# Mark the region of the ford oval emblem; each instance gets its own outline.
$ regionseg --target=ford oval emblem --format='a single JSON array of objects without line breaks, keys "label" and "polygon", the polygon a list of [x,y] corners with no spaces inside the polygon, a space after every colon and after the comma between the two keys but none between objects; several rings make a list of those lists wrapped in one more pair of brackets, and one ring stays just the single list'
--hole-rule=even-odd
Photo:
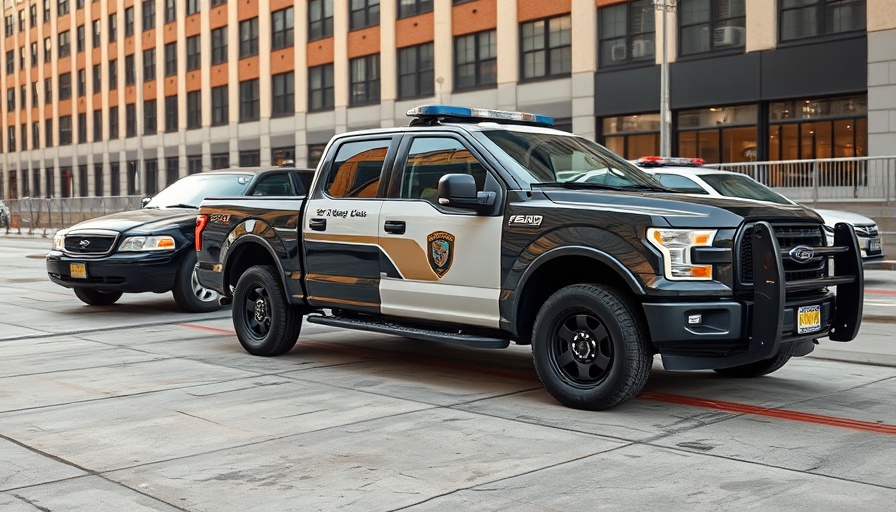
[{"label": "ford oval emblem", "polygon": [[815,253],[812,248],[804,245],[800,245],[793,248],[789,251],[789,255],[792,260],[798,263],[805,263],[815,257]]}]

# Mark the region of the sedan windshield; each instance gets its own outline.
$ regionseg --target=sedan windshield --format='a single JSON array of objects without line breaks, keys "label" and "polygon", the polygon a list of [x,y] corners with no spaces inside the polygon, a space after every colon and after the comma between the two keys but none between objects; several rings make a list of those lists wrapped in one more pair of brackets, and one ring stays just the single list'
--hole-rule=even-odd
[{"label": "sedan windshield", "polygon": [[512,158],[517,175],[529,184],[560,184],[566,186],[588,188],[588,187],[613,188],[662,189],[658,182],[644,172],[600,146],[584,138],[556,133],[508,130],[482,130],[480,140]]},{"label": "sedan windshield", "polygon": [[246,174],[194,174],[179,180],[163,190],[150,201],[145,207],[150,208],[198,208],[202,200],[207,197],[216,197],[237,196],[245,194],[247,188],[252,180],[252,175]]},{"label": "sedan windshield", "polygon": [[704,174],[700,176],[708,185],[719,193],[724,196],[765,201],[781,204],[793,204],[791,201],[777,193],[751,178],[747,176],[738,174],[726,174]]}]

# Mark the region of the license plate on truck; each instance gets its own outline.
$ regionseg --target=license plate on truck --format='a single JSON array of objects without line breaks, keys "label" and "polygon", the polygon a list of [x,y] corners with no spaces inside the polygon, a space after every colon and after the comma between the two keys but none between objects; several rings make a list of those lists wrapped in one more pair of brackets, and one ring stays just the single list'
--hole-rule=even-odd
[{"label": "license plate on truck", "polygon": [[70,274],[72,278],[79,279],[87,279],[86,267],[86,263],[70,263]]},{"label": "license plate on truck", "polygon": [[814,305],[812,306],[802,306],[798,308],[798,333],[801,334],[813,332],[820,329],[821,325],[820,305]]}]

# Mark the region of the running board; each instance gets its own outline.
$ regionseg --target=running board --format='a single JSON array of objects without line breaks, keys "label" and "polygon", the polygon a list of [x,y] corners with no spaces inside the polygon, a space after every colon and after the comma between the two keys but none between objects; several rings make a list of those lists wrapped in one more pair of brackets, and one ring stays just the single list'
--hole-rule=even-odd
[{"label": "running board", "polygon": [[331,326],[389,334],[427,341],[448,343],[476,348],[508,348],[509,340],[505,339],[481,336],[424,329],[392,323],[352,319],[316,314],[306,316],[307,321],[312,323]]}]

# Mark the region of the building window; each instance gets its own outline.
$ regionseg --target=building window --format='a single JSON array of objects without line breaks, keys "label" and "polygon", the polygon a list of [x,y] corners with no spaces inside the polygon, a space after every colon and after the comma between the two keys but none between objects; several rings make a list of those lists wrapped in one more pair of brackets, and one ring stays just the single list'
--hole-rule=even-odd
[{"label": "building window", "polygon": [[165,160],[166,182],[166,186],[169,186],[179,179],[179,156],[172,157],[167,157]]},{"label": "building window", "polygon": [[744,0],[682,0],[679,4],[680,43],[679,48],[680,55],[689,55],[724,49],[743,47],[745,43],[745,11]]},{"label": "building window", "polygon": [[599,51],[600,66],[617,65],[638,62],[653,63],[655,59],[655,18],[652,0],[638,0],[634,2],[623,3],[598,9]]},{"label": "building window", "polygon": [[144,122],[143,130],[145,135],[152,135],[157,133],[157,102],[155,98],[150,100],[145,100],[143,104]]},{"label": "building window", "polygon": [[[55,197],[55,168],[50,167],[45,169],[46,191],[47,197]],[[39,190],[39,185],[35,188]]]},{"label": "building window", "polygon": [[26,90],[26,86],[24,84],[20,86],[20,109],[23,110],[27,107],[26,94],[27,94]]},{"label": "building window", "polygon": [[311,168],[317,168],[318,164],[319,164],[323,154],[326,144],[312,144],[308,146],[307,166]]},{"label": "building window", "polygon": [[82,97],[86,95],[86,69],[78,69],[78,82],[77,89],[78,97]]},{"label": "building window", "polygon": [[63,58],[70,55],[70,31],[65,31],[58,34],[58,54],[59,58]]},{"label": "building window", "polygon": [[178,131],[178,97],[175,95],[165,97],[165,131],[171,133]]},{"label": "building window", "polygon": [[103,197],[104,193],[103,167],[103,163],[95,163],[94,166],[94,196],[99,197]]},{"label": "building window", "polygon": [[434,11],[433,10],[433,0],[399,0],[398,11],[398,18],[403,18],[417,15]]},{"label": "building window", "polygon": [[31,66],[33,67],[37,65],[38,63],[38,43],[36,42],[32,42],[31,45]]},{"label": "building window", "polygon": [[13,152],[17,151],[15,127],[10,125],[7,130],[7,148],[8,152]]},{"label": "building window", "polygon": [[229,121],[229,110],[228,85],[213,87],[211,90],[212,116],[212,125],[215,126],[226,125]]},{"label": "building window", "polygon": [[139,193],[138,182],[139,184],[139,174],[138,161],[134,160],[126,162],[127,195],[135,195]]},{"label": "building window", "polygon": [[[867,110],[867,96],[851,96],[849,97],[827,98],[774,102],[769,105],[769,151],[768,160],[814,159],[867,156],[868,139]],[[855,184],[844,176],[833,176],[821,175],[821,181],[825,184]],[[810,183],[793,183],[789,185],[805,185]],[[774,186],[778,186],[782,183],[769,183]]]},{"label": "building window", "polygon": [[177,0],[165,0],[165,23],[171,23],[176,21],[176,10]]},{"label": "building window", "polygon": [[110,192],[112,196],[116,196],[120,195],[121,190],[120,183],[120,162],[110,162]]},{"label": "building window", "polygon": [[333,0],[310,0],[308,4],[308,16],[309,20],[308,35],[308,40],[311,41],[328,37],[333,36]]},{"label": "building window", "polygon": [[309,85],[309,110],[316,111],[330,109],[334,108],[334,86],[333,63],[314,67],[308,69]]},{"label": "building window", "polygon": [[292,115],[295,113],[294,90],[294,72],[288,72],[272,76],[272,108],[271,117],[278,117]]},{"label": "building window", "polygon": [[92,25],[92,48],[99,48],[101,45],[101,24],[100,20],[93,20]]},{"label": "building window", "polygon": [[58,0],[57,5],[57,16],[61,16],[69,13],[69,0]]},{"label": "building window", "polygon": [[258,17],[239,22],[239,34],[240,38],[239,49],[239,57],[243,58],[256,55],[258,54]]},{"label": "building window", "polygon": [[15,58],[13,49],[6,52],[6,71],[7,75],[12,75],[15,71]]},{"label": "building window", "polygon": [[78,143],[82,144],[87,142],[87,113],[78,113]]},{"label": "building window", "polygon": [[[52,103],[53,99],[52,88],[52,83],[51,78],[46,78],[44,81],[44,89],[45,103],[47,104]],[[7,110],[12,110],[11,108]]]},{"label": "building window", "polygon": [[433,95],[434,89],[433,42],[420,45],[398,49],[398,98],[408,98]]},{"label": "building window", "polygon": [[117,59],[109,59],[109,89],[117,89],[118,84],[117,71]]},{"label": "building window", "polygon": [[133,85],[136,79],[135,74],[135,62],[134,55],[125,55],[125,85]]},{"label": "building window", "polygon": [[523,79],[528,79],[569,75],[571,71],[571,15],[562,16],[521,24],[521,73]]},{"label": "building window", "polygon": [[187,92],[187,129],[193,129],[201,127],[201,95],[200,91]]},{"label": "building window", "polygon": [[53,119],[47,119],[44,121],[45,133],[45,146],[48,148],[53,147],[54,143]]},{"label": "building window", "polygon": [[67,72],[59,75],[58,79],[59,93],[59,101],[70,99],[71,97],[71,74]]},{"label": "building window", "polygon": [[137,136],[137,123],[136,104],[126,104],[126,138]]},{"label": "building window", "polygon": [[68,116],[59,116],[59,145],[70,145],[72,141],[72,118],[69,114]]},{"label": "building window", "polygon": [[200,10],[200,0],[186,0],[186,14],[189,16],[198,13]]},{"label": "building window", "polygon": [[294,46],[294,33],[293,6],[288,8],[279,10],[272,13],[272,51]]},{"label": "building window", "polygon": [[496,30],[490,30],[477,33],[455,37],[455,71],[454,76],[456,89],[460,89],[496,85],[497,81],[496,65],[497,61],[497,45]]},{"label": "building window", "polygon": [[48,63],[52,61],[51,39],[48,37],[44,39],[44,63]]},{"label": "building window", "polygon": [[94,64],[92,68],[92,79],[93,77],[92,86],[92,93],[96,94],[101,92],[102,83],[101,74],[101,66],[98,64]]},{"label": "building window", "polygon": [[144,195],[149,196],[155,195],[158,191],[158,159],[149,159],[144,161]]},{"label": "building window", "polygon": [[142,30],[144,31],[155,28],[155,0],[144,0],[142,3]]},{"label": "building window", "polygon": [[866,0],[779,0],[778,5],[780,10],[779,19],[780,40],[785,41],[848,32],[866,30]]},{"label": "building window", "polygon": [[149,82],[155,80],[156,76],[156,69],[155,48],[154,48],[143,51],[143,78],[144,82]]},{"label": "building window", "polygon": [[228,53],[227,42],[227,27],[225,26],[211,31],[211,64],[215,65],[227,62]]},{"label": "building window", "polygon": [[256,167],[260,166],[260,150],[248,150],[246,151],[239,151],[239,167]]},{"label": "building window", "polygon": [[117,106],[109,107],[109,139],[119,139],[119,110]]},{"label": "building window", "polygon": [[117,13],[113,13],[108,15],[108,26],[109,30],[108,42],[113,42],[117,41]]},{"label": "building window", "polygon": [[258,120],[260,115],[259,108],[259,79],[255,79],[239,82],[240,92],[240,122]]},{"label": "building window", "polygon": [[11,37],[15,32],[14,19],[11,14],[5,17],[5,37]]},{"label": "building window", "polygon": [[94,110],[93,115],[93,142],[99,142],[103,140],[103,123],[102,110]]},{"label": "building window", "polygon": [[88,196],[89,192],[88,191],[89,182],[88,184],[88,167],[85,163],[85,165],[80,165],[78,173],[79,177],[78,184],[79,182],[79,196],[84,197]]},{"label": "building window", "polygon": [[29,22],[31,28],[36,27],[37,23],[37,7],[36,3],[30,5],[29,18]]},{"label": "building window", "polygon": [[34,81],[32,84],[31,99],[32,97],[32,107],[36,107],[39,106],[38,82]]},{"label": "building window", "polygon": [[272,148],[271,155],[271,159],[272,165],[280,166],[290,162],[294,165],[295,163],[295,149],[294,145],[289,147],[284,147]]},{"label": "building window", "polygon": [[378,54],[351,59],[349,63],[350,71],[350,105],[361,105],[379,102],[380,98],[380,87],[379,54]]},{"label": "building window", "polygon": [[677,112],[677,126],[678,154],[682,156],[702,158],[706,163],[737,162],[755,160],[758,136],[757,124],[758,116],[758,109],[756,105],[716,107]]},{"label": "building window", "polygon": [[50,0],[44,0],[43,3],[43,20],[44,22],[48,22],[50,20],[51,12],[50,4]]},{"label": "building window", "polygon": [[85,25],[79,25],[76,29],[76,51],[79,53],[84,51],[86,46],[86,29]]},{"label": "building window", "polygon": [[223,152],[219,153],[211,153],[211,170],[221,169],[225,169],[229,167],[229,152]]},{"label": "building window", "polygon": [[380,0],[350,0],[350,30],[355,30],[377,25],[379,24],[380,10]]},{"label": "building window", "polygon": [[194,174],[202,171],[203,164],[202,163],[202,155],[188,155],[188,174]]},{"label": "building window", "polygon": [[23,124],[20,126],[21,142],[21,150],[25,152],[28,148],[28,141],[27,137],[28,135],[27,124]]},{"label": "building window", "polygon": [[125,37],[133,36],[134,32],[134,7],[127,7],[124,11]]},{"label": "building window", "polygon": [[15,110],[15,89],[10,87],[7,91],[7,111],[11,112],[11,111]]},{"label": "building window", "polygon": [[216,7],[227,3],[228,0],[211,0],[211,7]]},{"label": "building window", "polygon": [[177,42],[172,42],[165,44],[165,76],[172,76],[177,74]]},{"label": "building window", "polygon": [[24,10],[20,10],[19,12],[18,10],[18,24],[19,30],[20,32],[24,32],[25,28],[25,12]]},{"label": "building window", "polygon": [[199,69],[201,65],[200,48],[200,36],[197,35],[186,38],[186,44],[187,58],[186,67],[187,71]]}]

